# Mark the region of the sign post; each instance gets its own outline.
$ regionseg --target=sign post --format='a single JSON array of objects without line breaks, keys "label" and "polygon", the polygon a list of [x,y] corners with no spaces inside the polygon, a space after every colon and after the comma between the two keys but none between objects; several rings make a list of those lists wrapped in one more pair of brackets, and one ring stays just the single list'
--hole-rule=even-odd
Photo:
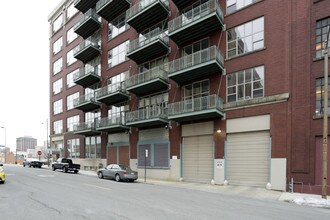
[{"label": "sign post", "polygon": [[39,161],[40,161],[40,157],[42,153],[43,152],[39,150],[37,153],[39,157]]},{"label": "sign post", "polygon": [[148,149],[145,149],[145,173],[144,177],[145,176],[144,180],[146,183],[146,161],[148,157]]}]

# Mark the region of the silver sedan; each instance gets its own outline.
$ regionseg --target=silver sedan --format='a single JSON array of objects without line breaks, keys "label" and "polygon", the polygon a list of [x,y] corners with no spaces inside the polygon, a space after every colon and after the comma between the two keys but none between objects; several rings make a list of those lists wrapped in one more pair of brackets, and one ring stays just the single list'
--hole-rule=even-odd
[{"label": "silver sedan", "polygon": [[106,167],[98,170],[97,173],[98,177],[101,179],[105,178],[110,179],[115,179],[117,182],[122,181],[128,181],[133,182],[138,179],[138,172],[134,171],[133,172],[129,166],[128,166],[116,164],[111,164]]}]

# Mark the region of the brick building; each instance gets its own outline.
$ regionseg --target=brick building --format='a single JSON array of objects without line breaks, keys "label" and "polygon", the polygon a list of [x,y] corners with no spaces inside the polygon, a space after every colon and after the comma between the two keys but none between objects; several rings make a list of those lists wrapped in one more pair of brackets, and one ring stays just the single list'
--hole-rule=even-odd
[{"label": "brick building", "polygon": [[[325,0],[302,1],[298,0],[204,0],[194,1],[172,0],[63,0],[49,16],[50,28],[50,114],[51,148],[60,150],[60,156],[69,157],[86,169],[92,169],[112,163],[127,164],[144,176],[143,167],[147,165],[147,177],[168,180],[178,180],[222,184],[243,185],[268,187],[275,190],[285,190],[291,178],[310,187],[295,186],[295,190],[311,193],[320,193],[322,166],[323,64],[322,51],[327,29],[330,24],[330,2]],[[145,159],[146,149],[149,155]]]}]

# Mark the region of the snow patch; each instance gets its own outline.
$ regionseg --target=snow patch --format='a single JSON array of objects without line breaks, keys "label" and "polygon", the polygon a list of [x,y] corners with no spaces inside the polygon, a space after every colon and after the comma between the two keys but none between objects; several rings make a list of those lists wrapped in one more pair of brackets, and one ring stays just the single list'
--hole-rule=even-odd
[{"label": "snow patch", "polygon": [[298,197],[291,201],[293,203],[300,205],[310,206],[315,207],[330,208],[330,199],[315,198],[307,197],[306,198],[302,197]]}]

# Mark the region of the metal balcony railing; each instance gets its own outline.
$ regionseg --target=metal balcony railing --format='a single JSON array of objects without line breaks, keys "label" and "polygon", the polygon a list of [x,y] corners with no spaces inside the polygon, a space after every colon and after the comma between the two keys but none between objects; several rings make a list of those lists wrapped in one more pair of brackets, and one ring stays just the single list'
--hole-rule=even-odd
[{"label": "metal balcony railing", "polygon": [[201,111],[206,110],[215,109],[221,111],[223,111],[223,101],[220,97],[215,94],[211,95],[198,98],[191,99],[174,103],[170,103],[168,106],[168,114],[169,116],[173,116],[188,113]]},{"label": "metal balcony railing", "polygon": [[117,92],[125,92],[126,94],[126,87],[124,82],[117,82],[119,83],[110,84],[107,86],[99,89],[95,91],[95,94],[96,98],[100,98]]},{"label": "metal balcony railing", "polygon": [[76,47],[75,47],[73,51],[75,57],[80,51],[81,51],[87,47],[89,46],[93,46],[99,49],[100,49],[100,45],[98,44],[98,40],[93,37],[89,37],[86,39]]},{"label": "metal balcony railing", "polygon": [[132,122],[136,122],[145,120],[161,118],[163,119],[167,119],[168,112],[166,108],[159,106],[151,106],[149,107],[145,107],[144,109],[140,109],[135,111],[129,112],[126,113],[126,123]]},{"label": "metal balcony railing", "polygon": [[125,125],[125,112],[121,112],[118,114],[114,114],[104,118],[100,118],[96,119],[96,127],[98,128],[114,126],[118,125]]},{"label": "metal balcony railing", "polygon": [[164,64],[163,66],[159,66],[143,72],[132,76],[128,79],[126,81],[126,86],[127,88],[141,84],[152,80],[158,78],[168,81],[168,71],[165,69]]},{"label": "metal balcony railing", "polygon": [[159,39],[160,40],[164,42],[167,46],[169,43],[169,39],[168,35],[159,28],[157,28],[134,40],[130,41],[128,51],[128,53],[130,53],[134,51]]},{"label": "metal balcony railing", "polygon": [[143,1],[139,1],[128,10],[127,10],[126,14],[126,18],[127,20],[131,18],[141,12],[146,8],[156,2],[159,1],[166,6],[169,7],[169,0],[141,0]]},{"label": "metal balcony railing", "polygon": [[74,30],[78,29],[80,25],[84,23],[87,20],[91,18],[93,18],[98,21],[99,21],[100,17],[101,16],[97,15],[94,9],[90,9],[85,13],[83,14],[75,25],[74,28]]},{"label": "metal balcony railing", "polygon": [[92,121],[82,122],[75,124],[73,128],[74,132],[77,132],[87,130],[95,130],[96,128],[94,120]]},{"label": "metal balcony railing", "polygon": [[87,75],[92,75],[101,76],[101,72],[99,68],[97,67],[90,66],[86,66],[84,67],[79,69],[79,72],[75,73],[73,77],[74,82],[75,81],[84,77]]},{"label": "metal balcony railing", "polygon": [[216,46],[213,46],[206,49],[197,52],[172,61],[169,64],[169,73],[173,73],[191,67],[207,62],[213,60],[217,60],[223,67],[224,65],[224,56]]},{"label": "metal balcony railing", "polygon": [[169,33],[171,33],[199,19],[201,19],[207,15],[211,13],[216,12],[221,18],[223,24],[224,18],[223,12],[219,4],[218,0],[208,0],[210,1],[204,3],[181,15],[168,22],[168,25]]},{"label": "metal balcony railing", "polygon": [[74,106],[82,105],[82,104],[90,102],[94,102],[95,100],[94,93],[91,93],[84,95],[77,97],[79,98],[74,99]]}]

